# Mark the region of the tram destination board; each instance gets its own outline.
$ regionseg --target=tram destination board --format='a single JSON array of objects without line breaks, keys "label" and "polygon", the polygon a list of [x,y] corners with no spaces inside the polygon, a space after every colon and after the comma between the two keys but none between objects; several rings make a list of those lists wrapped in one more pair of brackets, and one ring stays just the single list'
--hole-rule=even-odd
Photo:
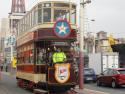
[{"label": "tram destination board", "polygon": [[67,42],[52,42],[51,45],[54,46],[52,45],[59,46],[67,46],[71,45]]}]

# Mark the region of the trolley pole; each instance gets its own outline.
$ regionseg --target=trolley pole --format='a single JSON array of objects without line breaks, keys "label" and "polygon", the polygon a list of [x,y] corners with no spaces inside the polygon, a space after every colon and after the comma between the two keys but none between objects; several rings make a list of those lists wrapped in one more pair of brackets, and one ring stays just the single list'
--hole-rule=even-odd
[{"label": "trolley pole", "polygon": [[92,2],[89,0],[84,1],[86,0],[80,0],[80,57],[79,70],[79,89],[84,89],[84,76],[83,78],[84,74],[83,76],[84,72],[84,61],[83,57],[84,57],[83,51],[84,47],[84,21],[85,23],[84,19],[85,11],[84,13],[85,9],[85,4]]}]

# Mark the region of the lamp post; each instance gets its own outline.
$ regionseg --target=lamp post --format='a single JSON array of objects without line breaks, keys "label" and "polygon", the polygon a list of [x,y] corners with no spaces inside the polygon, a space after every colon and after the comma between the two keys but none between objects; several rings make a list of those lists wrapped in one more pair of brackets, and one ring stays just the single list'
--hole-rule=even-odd
[{"label": "lamp post", "polygon": [[[94,24],[92,24],[90,28],[94,28],[90,30],[92,31],[91,32],[93,33],[93,53],[95,53],[95,40],[96,34],[95,36],[96,32],[95,34]],[[92,19],[89,21],[94,22],[95,22],[95,19]]]},{"label": "lamp post", "polygon": [[84,78],[83,76],[84,64],[83,56],[84,42],[84,36],[83,38],[84,34],[84,15],[85,11],[84,13],[85,7],[84,9],[85,5],[85,4],[90,3],[91,3],[91,0],[85,0],[87,1],[83,0],[80,0],[80,57],[79,70],[79,89],[83,89],[84,87],[84,80],[83,82]]}]

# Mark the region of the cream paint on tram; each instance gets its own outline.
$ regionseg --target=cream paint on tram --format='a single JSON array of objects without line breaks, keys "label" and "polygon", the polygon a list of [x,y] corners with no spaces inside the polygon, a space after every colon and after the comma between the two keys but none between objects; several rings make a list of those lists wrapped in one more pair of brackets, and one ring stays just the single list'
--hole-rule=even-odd
[{"label": "cream paint on tram", "polygon": [[46,74],[37,74],[29,73],[21,72],[17,72],[16,77],[28,80],[33,82],[38,83],[39,81],[46,82]]},{"label": "cream paint on tram", "polygon": [[76,4],[77,0],[37,0],[32,4],[33,5],[29,7],[31,7],[35,5],[40,2],[48,2],[46,1],[58,2],[58,1],[61,2],[70,2]]}]

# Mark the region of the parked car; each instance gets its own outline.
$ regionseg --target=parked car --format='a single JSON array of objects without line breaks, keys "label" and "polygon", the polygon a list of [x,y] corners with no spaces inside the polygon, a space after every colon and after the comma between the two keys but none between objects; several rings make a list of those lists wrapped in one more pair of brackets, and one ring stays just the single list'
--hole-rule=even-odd
[{"label": "parked car", "polygon": [[96,82],[96,75],[94,69],[90,68],[84,68],[84,82]]},{"label": "parked car", "polygon": [[108,69],[106,70],[97,77],[97,86],[101,86],[102,84],[109,85],[113,88],[114,88],[118,86],[125,85],[125,68],[117,68],[115,69]]}]

